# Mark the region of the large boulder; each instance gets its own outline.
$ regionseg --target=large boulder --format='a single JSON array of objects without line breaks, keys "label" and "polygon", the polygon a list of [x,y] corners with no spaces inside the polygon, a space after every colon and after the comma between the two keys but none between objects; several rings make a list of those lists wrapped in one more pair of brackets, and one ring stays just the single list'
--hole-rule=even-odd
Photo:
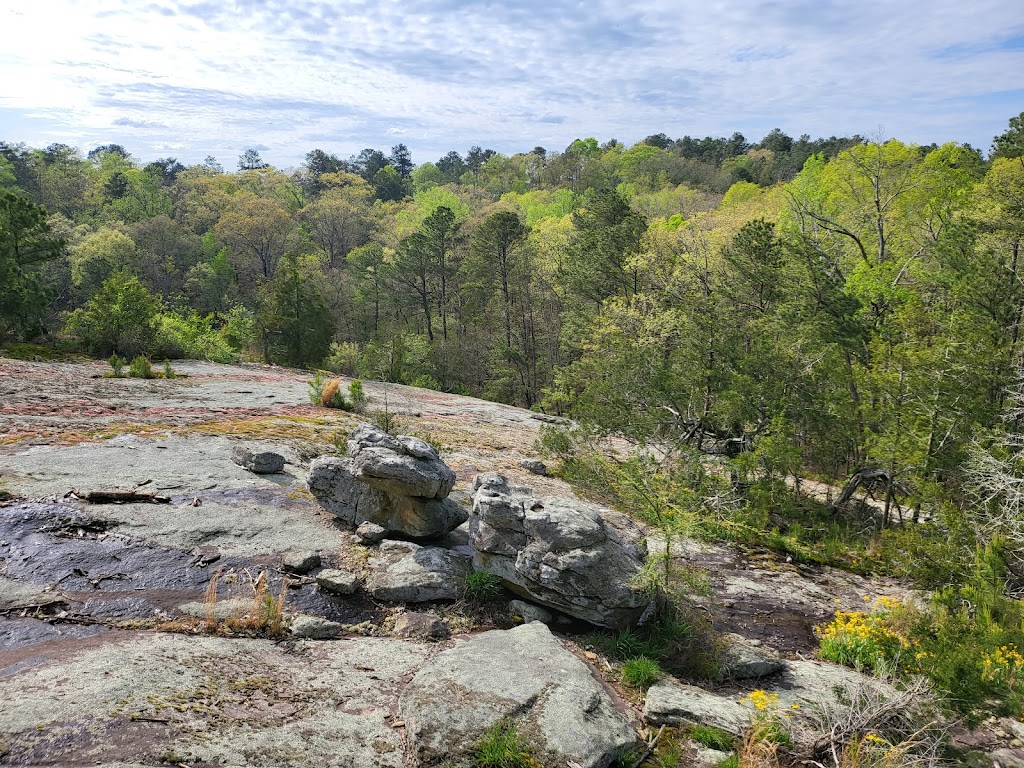
[{"label": "large boulder", "polygon": [[416,538],[428,538],[440,536],[457,527],[467,519],[467,512],[448,496],[455,482],[455,474],[443,462],[434,448],[422,440],[412,437],[394,437],[371,425],[363,424],[349,436],[346,457],[321,457],[313,461],[307,483],[310,490],[324,508],[354,527],[366,521],[381,526],[387,533]]},{"label": "large boulder", "polygon": [[584,663],[564,648],[545,625],[536,622],[508,630],[496,630],[478,634],[441,653],[416,674],[401,696],[399,705],[414,760],[421,765],[464,765],[472,759],[473,749],[488,730],[504,719],[512,720],[534,758],[542,765],[578,765],[584,768],[602,768],[611,764],[617,753],[633,745],[636,738],[628,721]]},{"label": "large boulder", "polygon": [[470,523],[470,543],[474,550],[474,568],[499,576],[509,588],[533,601],[596,625],[617,629],[634,626],[653,608],[650,595],[634,587],[632,582],[643,566],[647,551],[638,528],[621,520],[614,526],[593,507],[584,503],[554,497],[534,498],[528,488],[510,485],[503,475],[488,473],[476,477]]}]

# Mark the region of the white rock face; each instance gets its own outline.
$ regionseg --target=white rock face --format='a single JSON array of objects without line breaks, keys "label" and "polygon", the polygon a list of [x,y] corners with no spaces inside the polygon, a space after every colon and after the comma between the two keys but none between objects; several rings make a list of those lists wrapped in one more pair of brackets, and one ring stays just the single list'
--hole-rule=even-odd
[{"label": "white rock face", "polygon": [[620,629],[635,625],[651,607],[651,597],[630,584],[643,566],[646,551],[637,528],[616,529],[592,506],[555,497],[535,498],[526,487],[511,486],[503,475],[488,473],[476,477],[473,508],[470,518],[470,543],[474,550],[474,568],[498,575],[512,589],[538,603],[599,626]]},{"label": "white rock face", "polygon": [[410,749],[417,764],[428,766],[464,762],[485,732],[503,718],[511,718],[536,759],[543,765],[560,766],[576,764],[585,768],[603,768],[611,764],[617,751],[634,744],[636,738],[628,721],[586,665],[562,646],[545,625],[535,622],[509,630],[495,630],[476,635],[443,652],[417,673],[400,698],[400,712],[406,723]]}]

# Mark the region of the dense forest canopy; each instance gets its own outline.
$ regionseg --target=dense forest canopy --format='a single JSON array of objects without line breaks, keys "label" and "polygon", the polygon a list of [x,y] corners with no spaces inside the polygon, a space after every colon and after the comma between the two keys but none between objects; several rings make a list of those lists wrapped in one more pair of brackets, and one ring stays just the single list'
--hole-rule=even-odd
[{"label": "dense forest canopy", "polygon": [[242,153],[232,174],[213,157],[187,168],[172,157],[140,163],[116,143],[83,152],[67,145],[0,144],[2,223],[0,334],[12,341],[46,338],[100,355],[192,356],[228,361],[242,355],[467,393],[567,414],[642,442],[742,453],[787,447],[785,464],[839,478],[862,466],[877,467],[921,504],[942,493],[978,432],[997,425],[1018,371],[1023,300],[1019,254],[1024,227],[1021,117],[994,140],[989,159],[968,145],[919,146],[860,138],[794,139],[776,128],[756,144],[737,133],[727,138],[652,135],[631,147],[585,137],[558,152],[539,148],[509,157],[478,146],[415,165],[406,146],[364,150],[346,160],[317,148],[290,174],[269,167],[254,149]]}]

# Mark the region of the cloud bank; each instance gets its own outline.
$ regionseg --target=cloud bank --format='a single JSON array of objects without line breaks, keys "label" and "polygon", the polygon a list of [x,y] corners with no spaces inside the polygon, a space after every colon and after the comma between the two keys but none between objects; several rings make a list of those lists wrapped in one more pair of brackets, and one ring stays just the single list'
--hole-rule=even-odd
[{"label": "cloud bank", "polygon": [[652,133],[703,136],[741,132],[754,141],[776,126],[793,135],[876,134],[922,143],[964,140],[984,149],[1024,107],[1024,20],[1017,0],[913,3],[756,0],[611,2],[408,0],[285,3],[278,0],[157,1],[146,5],[130,0],[54,0],[0,11],[6,46],[0,53],[0,139],[40,146],[58,140],[84,148],[117,141],[142,160],[170,154],[193,163],[212,153],[229,167],[246,147],[265,146],[264,159],[282,167],[296,165],[315,146],[342,156],[403,141],[418,163],[477,144],[511,154],[540,146],[560,150],[582,135],[632,143]]}]

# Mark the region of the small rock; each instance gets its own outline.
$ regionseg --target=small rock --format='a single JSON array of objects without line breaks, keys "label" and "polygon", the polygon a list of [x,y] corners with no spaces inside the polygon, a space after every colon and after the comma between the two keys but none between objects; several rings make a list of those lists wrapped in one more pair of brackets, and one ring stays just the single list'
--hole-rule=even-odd
[{"label": "small rock", "polygon": [[430,640],[439,640],[447,638],[450,634],[450,629],[446,621],[430,613],[414,612],[407,611],[399,615],[395,621],[394,633],[397,637]]},{"label": "small rock", "polygon": [[782,660],[772,649],[764,647],[757,641],[749,640],[740,635],[731,633],[722,637],[728,645],[722,655],[719,676],[719,680],[735,680],[765,677],[774,674],[782,669]]},{"label": "small rock", "polygon": [[993,761],[993,765],[997,765],[1003,768],[1024,768],[1024,752],[1014,749],[1003,748],[988,754],[989,758]]},{"label": "small rock", "polygon": [[290,628],[291,634],[296,637],[308,639],[335,639],[340,635],[343,629],[343,625],[337,622],[330,621],[321,617],[302,614],[293,618]]},{"label": "small rock", "polygon": [[321,564],[321,558],[318,553],[311,551],[294,551],[285,554],[282,559],[282,569],[298,575],[304,575]]},{"label": "small rock", "polygon": [[513,614],[521,617],[524,623],[529,623],[534,621],[538,621],[544,624],[550,624],[553,619],[553,614],[545,609],[520,600],[513,600],[509,602],[509,608]]},{"label": "small rock", "polygon": [[548,471],[546,465],[542,462],[538,460],[525,460],[520,462],[520,466],[530,472],[542,476],[548,476]]},{"label": "small rock", "polygon": [[224,621],[228,619],[241,617],[252,610],[253,603],[252,599],[238,598],[219,599],[215,603],[191,602],[179,605],[178,608],[183,614],[215,621]]},{"label": "small rock", "polygon": [[285,460],[282,455],[271,451],[264,451],[256,452],[242,446],[236,446],[232,452],[232,459],[235,463],[256,474],[271,474],[283,471]]},{"label": "small rock", "polygon": [[334,569],[326,569],[317,574],[316,581],[321,590],[330,593],[344,595],[349,595],[354,593],[358,587],[358,577],[353,573],[346,571]]},{"label": "small rock", "polygon": [[664,680],[657,683],[648,690],[643,712],[644,720],[653,725],[667,725],[674,728],[686,723],[706,724],[717,727],[737,736],[742,734],[752,719],[753,708],[737,701],[735,697],[718,695],[697,687]]},{"label": "small rock", "polygon": [[383,527],[374,523],[366,521],[360,524],[355,531],[355,535],[361,544],[366,545],[371,545],[376,544],[383,540],[387,534],[387,530]]},{"label": "small rock", "polygon": [[694,760],[693,764],[702,768],[710,768],[718,765],[729,758],[731,753],[724,752],[707,747],[703,745],[697,745],[695,749]]}]

